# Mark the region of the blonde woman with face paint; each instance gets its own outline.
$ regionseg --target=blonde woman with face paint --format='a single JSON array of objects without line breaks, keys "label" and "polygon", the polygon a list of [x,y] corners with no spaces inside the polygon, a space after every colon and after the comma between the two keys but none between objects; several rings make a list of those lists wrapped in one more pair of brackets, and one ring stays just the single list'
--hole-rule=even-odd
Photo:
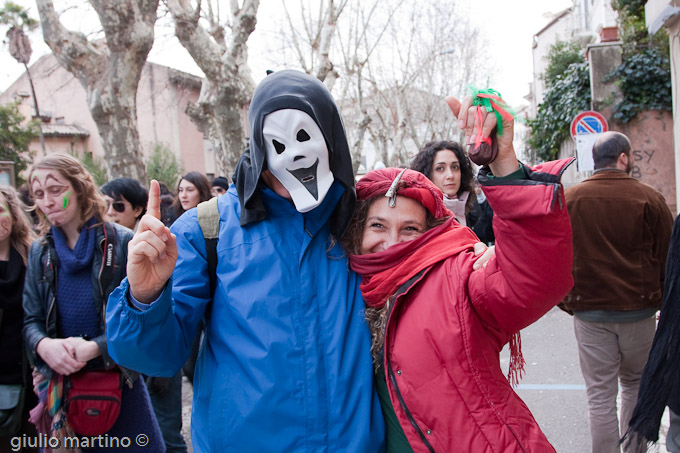
[{"label": "blonde woman with face paint", "polygon": [[[116,224],[103,222],[108,208],[92,177],[79,161],[72,156],[61,154],[51,154],[35,162],[28,176],[29,189],[38,209],[40,237],[31,245],[23,301],[25,314],[24,337],[31,360],[39,374],[35,381],[39,386],[41,401],[45,400],[47,383],[57,389],[65,390],[70,387],[67,381],[95,375],[86,372],[118,369],[124,383],[121,398],[120,413],[114,424],[104,433],[114,436],[133,438],[140,434],[148,435],[150,451],[165,451],[156,419],[152,411],[147,391],[137,372],[117,367],[108,355],[104,318],[105,305],[109,294],[125,276],[127,257],[127,244],[132,237],[131,231]],[[60,409],[59,402],[48,408],[58,421],[77,426],[65,403]],[[75,434],[88,434],[73,427]]]},{"label": "blonde woman with face paint", "polygon": [[0,446],[10,446],[11,437],[24,435],[35,436],[35,430],[28,421],[28,411],[37,403],[30,386],[30,370],[25,361],[21,331],[23,323],[22,297],[28,250],[35,237],[23,205],[14,189],[8,186],[0,186],[0,346],[0,385],[24,385],[24,406],[17,411],[21,421],[17,428],[18,430],[0,438]]}]

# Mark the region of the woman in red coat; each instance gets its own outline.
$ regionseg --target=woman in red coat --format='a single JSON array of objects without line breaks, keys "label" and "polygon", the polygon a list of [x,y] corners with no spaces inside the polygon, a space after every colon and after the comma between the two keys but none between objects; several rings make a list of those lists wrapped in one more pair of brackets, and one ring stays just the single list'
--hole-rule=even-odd
[{"label": "woman in red coat", "polygon": [[[495,213],[496,255],[482,269],[473,271],[475,234],[454,221],[450,211],[444,206],[442,192],[423,175],[415,171],[390,168],[370,172],[357,183],[358,207],[344,242],[350,253],[350,265],[363,277],[362,292],[367,306],[366,315],[372,334],[376,380],[387,425],[388,451],[495,452],[553,452],[554,450],[500,368],[499,352],[510,341],[512,375],[521,371],[521,355],[515,335],[558,303],[572,286],[572,248],[570,223],[559,178],[570,161],[553,162],[533,169],[518,163],[511,143],[512,122],[503,124],[506,138],[498,137],[499,157],[480,171],[479,180]],[[493,115],[486,117],[485,132],[496,126]],[[455,114],[461,105],[449,98]],[[463,112],[471,105],[467,99]]]}]

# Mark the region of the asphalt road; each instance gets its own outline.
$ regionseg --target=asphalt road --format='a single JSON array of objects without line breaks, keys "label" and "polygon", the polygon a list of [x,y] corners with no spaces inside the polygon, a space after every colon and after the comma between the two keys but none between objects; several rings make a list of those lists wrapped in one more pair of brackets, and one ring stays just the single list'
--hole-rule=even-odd
[{"label": "asphalt road", "polygon": [[[554,308],[538,321],[522,331],[522,344],[523,354],[526,361],[525,373],[517,389],[518,393],[528,406],[547,437],[559,453],[587,453],[591,452],[587,404],[584,382],[581,374],[572,318],[557,308]],[[192,388],[185,377],[183,383],[183,434],[191,453],[190,426]],[[667,413],[663,419],[660,435],[660,442],[647,451],[651,452],[666,453],[665,445],[665,435],[668,425]],[[507,371],[509,356],[507,347],[501,354],[501,364]]]},{"label": "asphalt road", "polygon": [[[587,453],[591,451],[587,403],[584,383],[580,368],[576,341],[574,335],[572,317],[555,307],[538,321],[522,331],[522,342],[523,354],[526,361],[526,372],[517,389],[518,393],[530,409],[545,434],[559,453]],[[668,416],[664,415],[660,434],[661,438],[659,443],[648,450],[651,452],[665,453],[665,435],[668,425]],[[505,349],[501,355],[502,364],[507,370],[509,354]]]}]

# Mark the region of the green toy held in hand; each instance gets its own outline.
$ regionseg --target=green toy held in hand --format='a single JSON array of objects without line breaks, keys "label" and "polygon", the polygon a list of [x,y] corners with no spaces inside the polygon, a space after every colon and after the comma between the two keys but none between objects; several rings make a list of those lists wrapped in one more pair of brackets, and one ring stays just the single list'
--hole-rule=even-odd
[{"label": "green toy held in hand", "polygon": [[[491,89],[476,89],[471,87],[472,95],[474,99],[473,105],[477,106],[477,113],[475,117],[475,127],[477,131],[473,143],[470,143],[469,153],[469,157],[471,161],[480,166],[487,165],[495,160],[498,154],[498,148],[496,138],[496,134],[503,136],[502,120],[514,118],[514,113],[502,99],[498,91]],[[483,137],[482,125],[483,121],[481,110],[484,107],[488,113],[495,113],[497,120],[496,130],[491,133],[489,137]]]}]

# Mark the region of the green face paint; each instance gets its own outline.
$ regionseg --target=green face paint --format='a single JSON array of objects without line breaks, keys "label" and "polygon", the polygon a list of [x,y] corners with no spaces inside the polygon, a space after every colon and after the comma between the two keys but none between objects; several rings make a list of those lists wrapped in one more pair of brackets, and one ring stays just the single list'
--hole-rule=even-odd
[{"label": "green face paint", "polygon": [[9,213],[10,213],[9,209],[5,202],[1,202],[0,205],[4,208],[4,212],[0,213],[0,217],[9,217]]},{"label": "green face paint", "polygon": [[71,192],[69,189],[64,195],[63,203],[63,207],[64,211],[66,209],[68,205]]}]

